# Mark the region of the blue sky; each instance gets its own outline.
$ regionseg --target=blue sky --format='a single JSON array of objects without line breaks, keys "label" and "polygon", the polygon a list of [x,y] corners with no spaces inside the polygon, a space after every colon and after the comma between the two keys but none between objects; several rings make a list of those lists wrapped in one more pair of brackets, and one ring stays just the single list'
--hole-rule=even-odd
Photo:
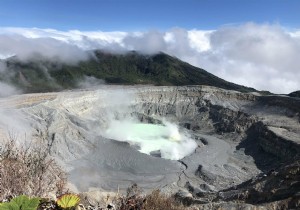
[{"label": "blue sky", "polygon": [[27,60],[38,53],[49,59],[59,59],[63,62],[74,63],[88,58],[87,50],[100,49],[115,52],[133,50],[148,54],[163,52],[176,57],[195,66],[205,69],[211,73],[228,81],[262,90],[267,90],[277,93],[288,93],[300,89],[300,67],[300,0],[0,0],[0,60],[16,54],[20,59]]},{"label": "blue sky", "polygon": [[98,30],[109,31],[124,30],[128,31],[153,29],[164,30],[174,27],[179,27],[189,29],[215,29],[221,26],[232,24],[234,25],[248,22],[263,23],[277,23],[290,28],[300,28],[300,0],[125,0],[20,0],[0,0],[0,27],[23,27],[54,28],[60,30],[69,30],[73,29],[84,30]]}]

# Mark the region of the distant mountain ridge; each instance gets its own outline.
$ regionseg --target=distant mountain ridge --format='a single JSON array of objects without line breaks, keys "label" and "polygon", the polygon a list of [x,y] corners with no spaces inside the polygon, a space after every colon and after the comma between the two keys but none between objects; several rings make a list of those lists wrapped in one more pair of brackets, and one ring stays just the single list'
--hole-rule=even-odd
[{"label": "distant mountain ridge", "polygon": [[293,97],[295,97],[300,98],[300,90],[296,91],[295,91],[289,94],[288,95],[288,96]]},{"label": "distant mountain ridge", "polygon": [[44,59],[40,59],[23,62],[19,60],[15,57],[4,61],[10,73],[8,75],[4,73],[0,73],[0,80],[4,80],[15,85],[26,92],[46,92],[77,88],[81,82],[87,77],[92,77],[103,80],[109,84],[123,84],[127,85],[142,84],[164,85],[167,86],[172,85],[176,86],[187,85],[205,85],[244,92],[251,92],[256,91],[255,89],[228,82],[200,68],[195,67],[174,57],[164,53],[160,53],[153,55],[145,55],[132,51],[125,54],[113,54],[97,50],[98,51],[94,51],[95,57],[88,60],[80,62],[76,65],[68,65]]}]

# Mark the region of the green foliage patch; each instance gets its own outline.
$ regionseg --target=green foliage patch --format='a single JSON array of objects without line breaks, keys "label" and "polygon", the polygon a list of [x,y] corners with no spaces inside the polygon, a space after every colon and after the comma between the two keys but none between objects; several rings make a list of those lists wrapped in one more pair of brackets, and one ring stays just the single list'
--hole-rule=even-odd
[{"label": "green foliage patch", "polygon": [[10,202],[6,203],[1,203],[0,205],[0,209],[3,210],[36,210],[38,207],[40,200],[39,198],[29,198],[28,196],[24,195],[20,195],[20,196],[13,198]]}]

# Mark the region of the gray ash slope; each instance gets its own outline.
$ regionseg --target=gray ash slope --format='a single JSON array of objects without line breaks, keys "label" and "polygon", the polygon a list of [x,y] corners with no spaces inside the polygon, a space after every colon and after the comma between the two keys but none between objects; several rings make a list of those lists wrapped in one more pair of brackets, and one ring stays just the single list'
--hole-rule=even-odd
[{"label": "gray ash slope", "polygon": [[[254,204],[255,197],[263,194],[265,198],[258,201],[260,203],[291,199],[299,195],[299,163],[297,168],[300,151],[300,117],[299,113],[300,99],[281,96],[261,96],[256,93],[244,93],[206,86],[183,86],[179,87],[169,86],[105,86],[92,90],[86,90],[55,93],[22,95],[0,100],[1,107],[5,107],[12,112],[21,111],[33,129],[33,138],[36,142],[45,146],[49,152],[69,173],[69,180],[75,189],[82,191],[98,190],[105,191],[124,190],[133,183],[137,183],[141,188],[148,190],[159,188],[165,192],[177,194],[185,202],[189,204],[222,203],[226,205],[232,201],[243,201]],[[179,124],[181,132],[188,132],[198,145],[193,153],[177,161],[165,159],[141,153],[129,143],[116,141],[105,137],[101,133],[111,118],[120,119],[133,116],[141,122],[146,123],[155,123],[165,120]],[[293,169],[289,179],[283,175],[271,182],[259,179],[276,176],[269,173],[282,174],[290,164]],[[272,183],[275,191],[271,194],[268,188],[261,187],[266,183]],[[287,186],[283,185],[275,186],[281,181],[290,180]],[[284,191],[281,187],[292,189]],[[121,97],[125,95],[126,100]],[[261,183],[257,188],[257,183]]]}]

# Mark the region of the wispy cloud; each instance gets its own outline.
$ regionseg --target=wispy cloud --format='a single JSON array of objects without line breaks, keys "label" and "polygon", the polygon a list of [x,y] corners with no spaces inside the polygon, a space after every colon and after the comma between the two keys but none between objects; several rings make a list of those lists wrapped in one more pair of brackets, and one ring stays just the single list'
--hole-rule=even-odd
[{"label": "wispy cloud", "polygon": [[64,62],[71,63],[75,63],[88,57],[87,53],[82,50],[78,46],[59,41],[53,38],[27,38],[21,35],[17,34],[9,34],[11,35],[4,34],[0,34],[0,53],[3,57],[7,56],[16,55],[22,60],[26,60],[29,59],[34,58],[39,55],[41,55],[49,59],[58,60]]},{"label": "wispy cloud", "polygon": [[174,28],[167,31],[124,32],[120,31],[113,32],[91,31],[80,31],[76,30],[68,31],[60,31],[52,29],[24,28],[0,28],[0,55],[4,56],[16,54],[23,59],[28,59],[33,55],[39,53],[48,58],[53,59],[59,59],[66,62],[74,62],[88,58],[85,50],[98,49],[103,49],[115,52],[123,52],[127,50],[135,50],[149,54],[155,53],[161,51],[177,57],[196,66],[203,68],[212,73],[229,81],[263,90],[269,90],[276,93],[287,93],[295,90],[300,89],[300,83],[297,78],[300,78],[300,61],[299,57],[300,53],[300,31],[290,31],[279,25],[269,25],[267,24],[261,25],[249,23],[237,26],[228,26],[211,31],[195,30],[187,30],[180,28]]}]

